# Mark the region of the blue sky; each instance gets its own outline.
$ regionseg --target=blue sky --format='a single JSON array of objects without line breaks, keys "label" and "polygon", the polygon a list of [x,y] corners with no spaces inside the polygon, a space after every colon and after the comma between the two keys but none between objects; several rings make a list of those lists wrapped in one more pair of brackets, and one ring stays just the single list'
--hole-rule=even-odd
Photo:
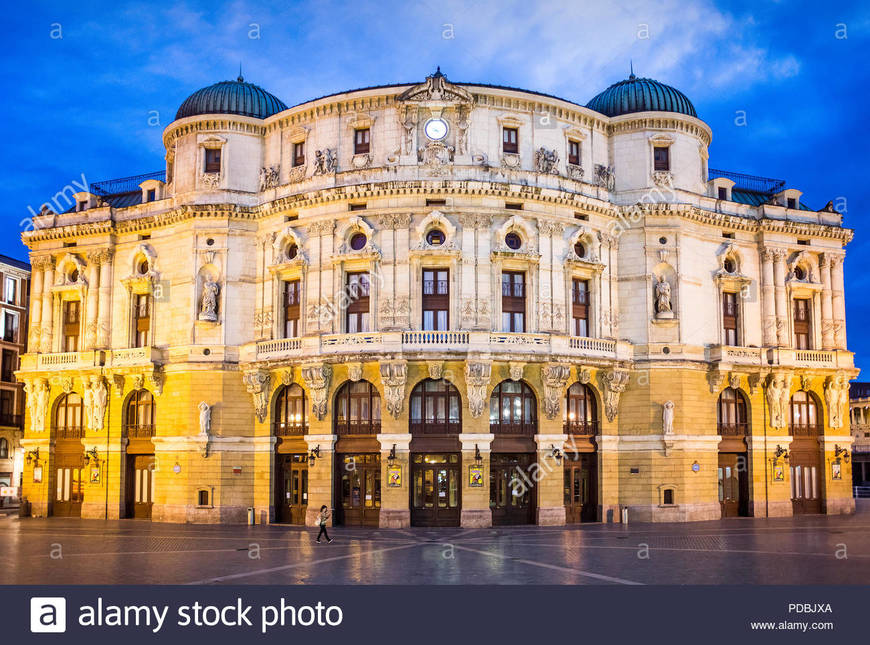
[{"label": "blue sky", "polygon": [[[870,302],[861,302],[870,280],[863,268],[870,255],[865,217],[870,197],[870,182],[867,178],[865,107],[870,99],[870,67],[867,63],[870,34],[870,7],[867,3],[727,2],[666,0],[661,2],[494,1],[469,3],[433,0],[421,2],[172,2],[19,3],[5,7],[4,99],[0,105],[5,179],[0,185],[7,234],[0,239],[1,253],[26,260],[26,250],[20,243],[21,221],[70,182],[122,177],[163,168],[162,130],[173,118],[178,105],[196,88],[237,76],[240,61],[247,80],[261,85],[290,105],[344,89],[395,82],[418,82],[439,65],[451,80],[509,85],[550,93],[582,104],[613,82],[626,78],[630,59],[637,73],[674,85],[692,98],[700,117],[713,127],[710,166],[785,179],[804,192],[804,202],[817,209],[833,198],[846,206],[846,225],[856,230],[846,262],[849,343],[861,365],[870,354],[870,338],[862,333],[870,315]],[[735,123],[739,112],[745,112],[745,126]]]}]

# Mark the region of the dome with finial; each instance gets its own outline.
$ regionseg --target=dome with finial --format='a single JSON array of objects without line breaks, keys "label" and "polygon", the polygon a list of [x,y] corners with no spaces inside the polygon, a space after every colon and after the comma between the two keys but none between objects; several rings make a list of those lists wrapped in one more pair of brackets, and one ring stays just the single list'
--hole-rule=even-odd
[{"label": "dome with finial", "polygon": [[177,111],[176,120],[192,116],[208,114],[231,114],[264,119],[288,108],[280,99],[255,84],[245,82],[241,72],[235,81],[222,81],[196,91],[183,102]]},{"label": "dome with finial", "polygon": [[615,83],[589,101],[586,107],[610,117],[639,112],[652,111],[672,112],[697,117],[696,111],[690,100],[680,91],[670,86],[648,78],[639,78],[632,72],[628,79]]}]

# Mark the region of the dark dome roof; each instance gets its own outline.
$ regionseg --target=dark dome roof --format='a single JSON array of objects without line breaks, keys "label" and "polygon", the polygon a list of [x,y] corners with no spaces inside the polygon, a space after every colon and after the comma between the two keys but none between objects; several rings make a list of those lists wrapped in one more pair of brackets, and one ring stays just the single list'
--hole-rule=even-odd
[{"label": "dark dome roof", "polygon": [[205,114],[233,114],[264,119],[288,108],[278,98],[254,84],[245,82],[241,75],[236,81],[222,81],[194,92],[182,103],[177,112],[176,119]]},{"label": "dark dome roof", "polygon": [[697,117],[696,110],[688,98],[679,90],[652,79],[637,77],[632,73],[629,78],[614,84],[593,98],[586,107],[611,117],[645,111],[656,111],[673,112]]}]

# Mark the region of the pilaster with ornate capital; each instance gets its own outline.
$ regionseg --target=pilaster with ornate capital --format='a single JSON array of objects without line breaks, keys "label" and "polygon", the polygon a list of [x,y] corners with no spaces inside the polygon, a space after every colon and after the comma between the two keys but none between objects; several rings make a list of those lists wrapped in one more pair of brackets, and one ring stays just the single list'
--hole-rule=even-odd
[{"label": "pilaster with ornate capital", "polygon": [[465,372],[468,393],[469,409],[472,417],[477,418],[481,416],[484,410],[486,402],[486,391],[491,379],[492,365],[491,361],[470,360],[466,363]]},{"label": "pilaster with ornate capital", "polygon": [[301,369],[302,378],[310,392],[311,398],[311,406],[312,412],[318,420],[322,420],[326,415],[328,407],[328,394],[329,386],[332,374],[332,367],[326,363],[318,363],[314,364],[304,365]]},{"label": "pilaster with ornate capital", "polygon": [[394,418],[398,418],[402,410],[404,401],[405,390],[405,386],[407,378],[407,361],[401,360],[394,361],[385,361],[380,363],[380,375],[384,388],[387,410]]},{"label": "pilaster with ornate capital", "polygon": [[544,411],[548,419],[556,418],[560,410],[560,404],[564,396],[564,390],[570,375],[570,366],[565,364],[553,363],[543,365],[541,369],[544,388]]},{"label": "pilaster with ornate capital", "polygon": [[246,386],[247,393],[252,394],[255,411],[258,420],[262,423],[265,419],[268,413],[268,403],[271,379],[269,372],[262,370],[250,370],[243,373],[243,381]]},{"label": "pilaster with ornate capital", "polygon": [[620,395],[625,389],[629,380],[629,372],[625,370],[615,369],[599,372],[599,381],[603,394],[605,409],[605,413],[608,421],[614,421],[618,413],[618,408]]}]

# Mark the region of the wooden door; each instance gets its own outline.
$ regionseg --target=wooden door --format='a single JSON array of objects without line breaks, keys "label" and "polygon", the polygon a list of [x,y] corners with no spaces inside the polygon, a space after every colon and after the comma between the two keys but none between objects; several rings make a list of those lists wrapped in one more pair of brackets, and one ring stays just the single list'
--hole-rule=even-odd
[{"label": "wooden door", "polygon": [[805,448],[801,446],[795,447],[798,442],[793,442],[790,457],[790,478],[791,496],[794,515],[805,514],[816,514],[821,513],[820,480],[822,473],[818,448],[813,445],[814,439]]},{"label": "wooden door", "polygon": [[461,459],[459,454],[417,454],[412,455],[411,518],[411,525],[416,526],[459,526],[461,510]]},{"label": "wooden door", "polygon": [[132,518],[139,519],[151,519],[155,488],[154,471],[156,457],[152,454],[128,455],[127,461],[128,465],[127,494],[127,515]]},{"label": "wooden door", "polygon": [[526,453],[493,453],[491,457],[490,474],[490,505],[493,525],[534,524],[536,486],[528,469],[534,461],[534,454]]},{"label": "wooden door", "polygon": [[378,526],[381,501],[381,475],[380,454],[346,454],[337,456],[336,469],[336,506],[335,513],[336,523],[351,526]]},{"label": "wooden door", "polygon": [[748,515],[748,475],[746,467],[746,454],[734,453],[720,453],[718,457],[718,496],[721,508],[722,518]]},{"label": "wooden door", "polygon": [[276,518],[278,522],[300,525],[304,525],[308,501],[308,463],[306,454],[277,454],[276,459],[276,475],[277,485],[275,506],[276,510]]},{"label": "wooden door", "polygon": [[83,474],[83,456],[81,451],[69,454],[56,454],[55,461],[55,476],[56,490],[53,511],[54,516],[75,517],[80,517],[83,498],[82,478]]},{"label": "wooden door", "polygon": [[567,453],[563,461],[564,493],[564,501],[566,512],[566,523],[575,523],[597,521],[598,508],[597,499],[597,453]]}]

